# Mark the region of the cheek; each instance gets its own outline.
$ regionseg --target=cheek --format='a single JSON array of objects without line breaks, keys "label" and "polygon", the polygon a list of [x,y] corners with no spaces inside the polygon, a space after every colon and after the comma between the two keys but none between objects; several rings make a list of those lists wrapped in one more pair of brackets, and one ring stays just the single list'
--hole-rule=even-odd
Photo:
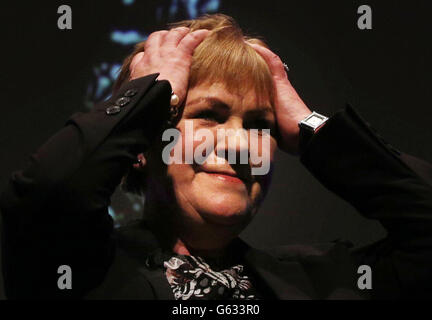
[{"label": "cheek", "polygon": [[199,121],[193,120],[181,120],[176,129],[181,133],[175,146],[171,151],[171,157],[177,159],[175,163],[181,163],[193,165],[197,162],[201,164],[200,157],[204,158],[213,151],[215,143],[216,131],[200,126]]},{"label": "cheek", "polygon": [[249,141],[250,161],[252,169],[252,176],[264,176],[270,173],[271,168],[274,160],[274,157],[277,146],[276,140],[271,136],[266,134],[266,135],[261,136],[251,133],[249,136]]},{"label": "cheek", "polygon": [[266,175],[258,176],[256,177],[257,185],[259,185],[259,196],[257,193],[257,201],[260,202],[263,200],[267,193],[270,187],[272,179],[274,168],[273,162],[272,164],[271,162],[269,171]]},{"label": "cheek", "polygon": [[180,133],[179,137],[176,144],[170,153],[172,158],[177,160],[173,163],[168,165],[168,174],[172,180],[175,187],[184,193],[189,192],[189,193],[193,192],[192,185],[196,175],[195,168],[194,154],[196,149],[200,145],[201,141],[194,141],[194,133],[198,130],[197,121],[187,120],[181,120],[178,124],[176,128]]}]

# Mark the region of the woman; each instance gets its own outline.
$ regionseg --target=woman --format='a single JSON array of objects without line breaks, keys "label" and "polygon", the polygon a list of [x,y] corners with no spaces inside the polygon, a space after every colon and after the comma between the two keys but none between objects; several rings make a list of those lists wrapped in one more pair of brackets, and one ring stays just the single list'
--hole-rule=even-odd
[{"label": "woman", "polygon": [[[10,184],[1,197],[3,220],[3,266],[6,294],[10,298],[211,299],[292,299],[381,298],[431,295],[431,203],[430,166],[416,159],[403,155],[387,144],[349,107],[330,118],[316,115],[312,124],[307,122],[312,113],[290,85],[282,61],[259,40],[245,37],[232,19],[223,15],[212,15],[176,24],[171,30],[155,32],[126,59],[111,99],[98,105],[89,114],[77,114],[33,155],[27,168],[12,175]],[[276,145],[290,154],[300,154],[302,163],[325,185],[353,205],[365,216],[379,219],[388,230],[388,237],[372,246],[351,252],[345,243],[333,243],[326,247],[286,247],[272,254],[253,249],[237,237],[254,217],[270,183],[272,158]],[[113,191],[122,180],[126,190],[145,194],[144,220],[113,232],[113,224],[107,210]],[[360,265],[369,265],[374,273],[373,291],[359,286],[357,270]],[[170,141],[163,138],[164,130],[173,127],[179,130],[173,148],[163,155]],[[228,143],[229,136],[219,139],[219,129],[234,130],[234,143]],[[229,152],[238,156],[248,154],[249,162],[230,161]],[[68,268],[73,272],[72,283],[61,275]],[[183,151],[175,163],[167,159],[177,151]],[[263,174],[252,174],[256,167],[269,167]],[[261,162],[251,161],[254,151],[261,155]],[[196,139],[196,132],[206,132],[210,137]],[[197,161],[196,155],[220,161]]]}]

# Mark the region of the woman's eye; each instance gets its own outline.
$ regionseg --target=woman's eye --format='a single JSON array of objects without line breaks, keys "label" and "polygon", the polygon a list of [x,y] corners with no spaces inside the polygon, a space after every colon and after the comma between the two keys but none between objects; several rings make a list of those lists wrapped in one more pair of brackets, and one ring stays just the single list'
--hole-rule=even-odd
[{"label": "woman's eye", "polygon": [[266,133],[269,133],[271,136],[274,132],[274,127],[272,124],[265,120],[256,120],[248,124],[247,129],[251,130],[253,129],[258,135],[262,135],[266,132],[262,130],[268,130],[270,131]]},{"label": "woman's eye", "polygon": [[249,128],[252,129],[260,129],[258,130],[267,129],[271,129],[271,125],[266,121],[264,120],[257,120],[249,124]]},{"label": "woman's eye", "polygon": [[203,119],[209,121],[222,122],[222,117],[215,112],[210,110],[206,110],[199,113],[195,116],[196,118]]}]

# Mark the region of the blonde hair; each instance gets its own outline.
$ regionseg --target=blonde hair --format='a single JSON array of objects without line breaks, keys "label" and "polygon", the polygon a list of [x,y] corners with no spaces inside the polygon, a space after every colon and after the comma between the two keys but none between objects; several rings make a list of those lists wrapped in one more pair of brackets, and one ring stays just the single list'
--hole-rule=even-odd
[{"label": "blonde hair", "polygon": [[[243,95],[251,89],[256,93],[258,102],[262,103],[267,99],[273,106],[274,96],[274,91],[271,73],[264,59],[256,53],[254,49],[244,42],[255,43],[268,47],[261,39],[245,36],[240,28],[233,18],[222,14],[214,14],[210,15],[204,15],[196,19],[177,22],[169,25],[169,29],[180,27],[189,27],[191,32],[200,29],[209,29],[211,33],[194,51],[189,80],[189,89],[204,82],[212,83],[217,82],[225,84],[226,88],[237,94]],[[136,44],[134,52],[125,59],[114,87],[114,94],[130,77],[130,65],[134,56],[138,53],[144,51],[145,41]]]}]

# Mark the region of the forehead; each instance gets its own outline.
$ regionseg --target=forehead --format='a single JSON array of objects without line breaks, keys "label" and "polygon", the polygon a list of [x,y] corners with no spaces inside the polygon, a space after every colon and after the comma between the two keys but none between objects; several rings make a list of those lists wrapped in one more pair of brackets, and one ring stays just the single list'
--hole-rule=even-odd
[{"label": "forehead", "polygon": [[259,101],[257,95],[253,89],[251,89],[243,95],[229,90],[228,86],[222,83],[217,82],[212,84],[206,83],[200,84],[189,90],[186,100],[186,108],[191,107],[195,105],[208,103],[214,99],[220,100],[227,105],[235,112],[244,112],[259,109],[262,111],[274,112],[269,99],[260,99],[263,101]]}]

